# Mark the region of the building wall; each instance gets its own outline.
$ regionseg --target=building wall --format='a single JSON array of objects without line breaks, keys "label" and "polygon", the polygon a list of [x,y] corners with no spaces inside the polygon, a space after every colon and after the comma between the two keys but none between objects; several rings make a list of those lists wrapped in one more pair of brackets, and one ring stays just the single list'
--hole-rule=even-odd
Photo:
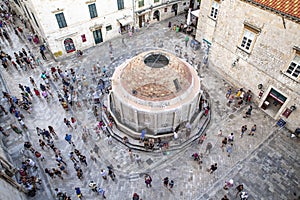
[{"label": "building wall", "polygon": [[[261,107],[272,87],[283,95],[288,98],[278,112],[274,113],[270,113],[266,110],[267,113],[276,120],[282,118],[288,122],[287,126],[292,130],[300,126],[300,122],[297,118],[300,114],[300,78],[295,80],[289,77],[284,74],[293,58],[295,50],[294,46],[300,47],[300,24],[294,22],[285,18],[285,24],[286,28],[284,28],[282,17],[271,12],[254,6],[239,0],[229,1],[220,1],[220,5],[217,20],[214,20],[208,17],[211,10],[211,0],[201,0],[200,13],[196,38],[200,41],[206,39],[212,43],[209,55],[209,62],[230,82],[239,88],[250,89],[254,94],[253,100]],[[252,51],[247,53],[239,48],[242,38],[245,24],[250,24],[261,30],[257,35]],[[294,105],[298,108],[287,118],[283,117],[282,112]],[[263,84],[264,95],[261,99],[257,98],[259,93],[258,84]],[[235,66],[232,64],[238,59]],[[215,24],[214,28],[211,24]]]},{"label": "building wall", "polygon": [[[129,25],[139,27],[139,15],[137,12],[145,10],[150,10],[144,14],[146,23],[149,18],[150,23],[158,21],[152,17],[157,9],[160,13],[160,21],[175,16],[175,13],[171,10],[173,3],[178,5],[177,13],[180,15],[189,4],[189,0],[168,1],[164,0],[154,3],[154,0],[144,0],[144,7],[138,7],[138,0],[124,0],[124,9],[118,10],[117,0],[106,0],[105,2],[98,0],[87,0],[83,1],[77,0],[66,0],[62,1],[58,0],[44,0],[42,1],[28,0],[26,1],[19,1],[21,6],[16,6],[23,15],[27,17],[36,33],[43,39],[51,52],[56,56],[62,56],[62,57],[74,54],[74,52],[70,53],[67,53],[64,46],[65,39],[70,38],[73,40],[76,50],[83,50],[96,45],[93,35],[93,31],[96,29],[101,30],[103,42],[118,36],[120,35],[120,24],[118,20],[126,16],[132,19]],[[59,28],[55,15],[55,14],[63,12],[67,25],[65,28]],[[98,17],[91,19],[88,7],[88,5],[94,3],[95,3],[97,10]],[[106,27],[110,25],[112,26],[112,30],[107,31]],[[86,36],[86,42],[82,42],[82,35]],[[167,12],[165,12],[165,8],[167,8]]]},{"label": "building wall", "polygon": [[[124,0],[124,9],[118,11],[117,2],[112,0],[106,1],[106,5],[104,7],[102,1],[79,1],[69,0],[61,1],[57,0],[39,1],[31,1],[24,1],[22,4],[23,8],[26,6],[29,13],[33,12],[40,27],[37,27],[33,19],[31,19],[31,23],[41,36],[45,39],[49,49],[53,53],[61,51],[64,57],[67,54],[64,47],[64,40],[71,37],[77,50],[81,50],[86,49],[95,45],[92,31],[96,29],[100,29],[102,34],[103,42],[119,35],[120,24],[117,19],[123,18],[125,16],[132,16],[132,0]],[[67,25],[65,28],[59,28],[55,15],[55,14],[63,12]],[[90,3],[95,3],[97,10],[98,17],[91,19],[88,7]],[[110,25],[112,26],[112,30],[106,32],[106,26]],[[82,42],[81,34],[86,36],[86,42]]]}]

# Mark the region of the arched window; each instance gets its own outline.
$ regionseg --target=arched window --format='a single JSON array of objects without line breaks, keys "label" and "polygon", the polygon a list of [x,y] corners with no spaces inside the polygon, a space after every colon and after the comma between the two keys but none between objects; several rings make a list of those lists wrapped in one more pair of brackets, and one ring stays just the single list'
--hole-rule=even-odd
[{"label": "arched window", "polygon": [[76,49],[72,39],[70,38],[68,38],[64,40],[64,43],[65,49],[67,53],[74,52]]}]

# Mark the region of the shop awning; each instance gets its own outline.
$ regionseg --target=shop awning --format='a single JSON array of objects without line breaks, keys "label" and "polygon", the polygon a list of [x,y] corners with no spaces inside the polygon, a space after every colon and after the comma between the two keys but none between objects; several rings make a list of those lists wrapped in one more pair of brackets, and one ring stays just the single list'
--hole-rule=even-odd
[{"label": "shop awning", "polygon": [[279,102],[279,103],[284,104],[284,102],[285,102],[287,98],[272,88],[269,94],[269,96],[273,97],[273,98]]},{"label": "shop awning", "polygon": [[116,20],[123,26],[125,26],[133,22],[133,18],[130,16],[129,16]]},{"label": "shop awning", "polygon": [[139,16],[143,15],[150,12],[151,10],[150,9],[146,9],[146,10],[137,11],[136,14]]},{"label": "shop awning", "polygon": [[192,11],[191,10],[191,14],[195,16],[195,17],[199,17],[200,9]]}]

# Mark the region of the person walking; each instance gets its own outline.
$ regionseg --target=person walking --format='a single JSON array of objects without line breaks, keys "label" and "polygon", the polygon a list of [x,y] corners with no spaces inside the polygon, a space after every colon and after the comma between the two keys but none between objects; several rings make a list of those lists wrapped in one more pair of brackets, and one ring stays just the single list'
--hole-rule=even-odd
[{"label": "person walking", "polygon": [[185,40],[185,45],[187,48],[188,45],[189,37],[190,36],[186,35]]},{"label": "person walking", "polygon": [[40,51],[41,57],[42,55],[43,60],[47,60],[47,57],[45,55],[44,50],[41,49]]},{"label": "person walking", "polygon": [[52,126],[48,126],[48,127],[50,134],[53,134],[51,135],[55,136],[56,139],[57,137],[56,131],[55,133],[53,126],[52,128]]},{"label": "person walking", "polygon": [[139,200],[139,195],[136,193],[134,193],[132,199],[133,200]]},{"label": "person walking", "polygon": [[236,188],[237,192],[235,197],[237,197],[239,193],[241,193],[242,192],[244,188],[243,184],[239,184]]},{"label": "person walking", "polygon": [[203,143],[206,139],[206,134],[202,134],[198,142],[198,144],[203,144]]},{"label": "person walking", "polygon": [[169,190],[171,190],[174,186],[174,181],[172,179],[169,183]]},{"label": "person walking", "polygon": [[212,165],[211,166],[208,170],[209,173],[211,174],[215,171],[217,170],[217,163],[216,163]]},{"label": "person walking", "polygon": [[72,135],[70,134],[66,134],[65,136],[65,140],[70,144],[72,144],[75,148],[75,145],[72,141]]},{"label": "person walking", "polygon": [[58,169],[52,168],[53,173],[57,176],[59,177],[63,180],[62,172]]},{"label": "person walking", "polygon": [[211,142],[208,142],[206,146],[205,154],[207,151],[208,153],[209,155],[212,148],[212,146]]},{"label": "person walking", "polygon": [[103,179],[106,180],[107,180],[107,172],[103,169],[101,169],[100,173]]},{"label": "person walking", "polygon": [[74,129],[73,128],[71,125],[70,121],[68,119],[64,118],[64,122],[68,128]]},{"label": "person walking", "polygon": [[75,192],[78,198],[81,199],[82,199],[83,196],[79,187],[76,187],[75,190]]},{"label": "person walking", "polygon": [[71,160],[73,163],[77,163],[78,161],[78,159],[77,161],[74,155],[74,152],[70,152],[68,155]]},{"label": "person walking", "polygon": [[56,160],[60,165],[62,163],[67,166],[66,162],[64,162],[63,158],[59,155],[55,155],[56,159]]},{"label": "person walking", "polygon": [[89,187],[93,192],[97,192],[97,185],[94,181],[90,181],[89,186]]},{"label": "person walking", "polygon": [[233,187],[233,183],[234,183],[233,179],[229,179],[231,180],[225,181],[225,185],[224,185],[223,189],[227,190],[232,187]]},{"label": "person walking", "polygon": [[234,133],[231,133],[228,137],[228,142],[233,142],[234,140]]},{"label": "person walking", "polygon": [[116,177],[111,167],[108,167],[108,175],[111,177],[112,181],[115,181],[115,177]]},{"label": "person walking", "polygon": [[256,129],[256,125],[255,123],[251,129],[250,133],[248,135],[254,136]]},{"label": "person walking", "polygon": [[105,199],[106,199],[105,192],[105,190],[99,187],[98,190],[98,194],[100,195]]},{"label": "person walking", "polygon": [[168,176],[167,178],[166,176],[163,180],[163,183],[166,188],[168,188],[169,180]]},{"label": "person walking", "polygon": [[60,170],[66,174],[68,174],[68,171],[66,170],[66,166],[61,163],[58,163],[57,165]]},{"label": "person walking", "polygon": [[244,118],[250,117],[251,116],[252,108],[252,107],[251,104],[247,111],[243,117]]},{"label": "person walking", "polygon": [[229,144],[228,143],[226,150],[226,151],[228,155],[229,158],[231,154],[233,149],[233,143]]},{"label": "person walking", "polygon": [[135,162],[134,161],[133,153],[131,149],[128,149],[128,152],[131,162]]},{"label": "person walking", "polygon": [[242,138],[244,134],[247,130],[247,125],[245,125],[241,127],[241,132],[240,137]]},{"label": "person walking", "polygon": [[146,186],[148,189],[148,187],[152,187],[151,182],[152,184],[152,179],[150,175],[146,174],[144,177]]},{"label": "person walking", "polygon": [[78,157],[79,157],[80,162],[86,164],[84,165],[88,166],[86,159],[87,158],[83,155],[79,155]]},{"label": "person walking", "polygon": [[222,140],[222,145],[221,146],[222,152],[224,152],[224,148],[227,144],[227,140],[228,142],[227,137],[223,137],[225,138]]}]

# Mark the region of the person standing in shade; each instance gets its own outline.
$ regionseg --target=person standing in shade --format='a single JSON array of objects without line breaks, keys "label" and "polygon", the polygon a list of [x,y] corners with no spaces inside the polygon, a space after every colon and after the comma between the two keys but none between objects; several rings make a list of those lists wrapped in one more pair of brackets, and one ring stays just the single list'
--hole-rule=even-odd
[{"label": "person standing in shade", "polygon": [[186,35],[185,40],[185,45],[187,48],[189,40],[189,39],[188,35]]}]

